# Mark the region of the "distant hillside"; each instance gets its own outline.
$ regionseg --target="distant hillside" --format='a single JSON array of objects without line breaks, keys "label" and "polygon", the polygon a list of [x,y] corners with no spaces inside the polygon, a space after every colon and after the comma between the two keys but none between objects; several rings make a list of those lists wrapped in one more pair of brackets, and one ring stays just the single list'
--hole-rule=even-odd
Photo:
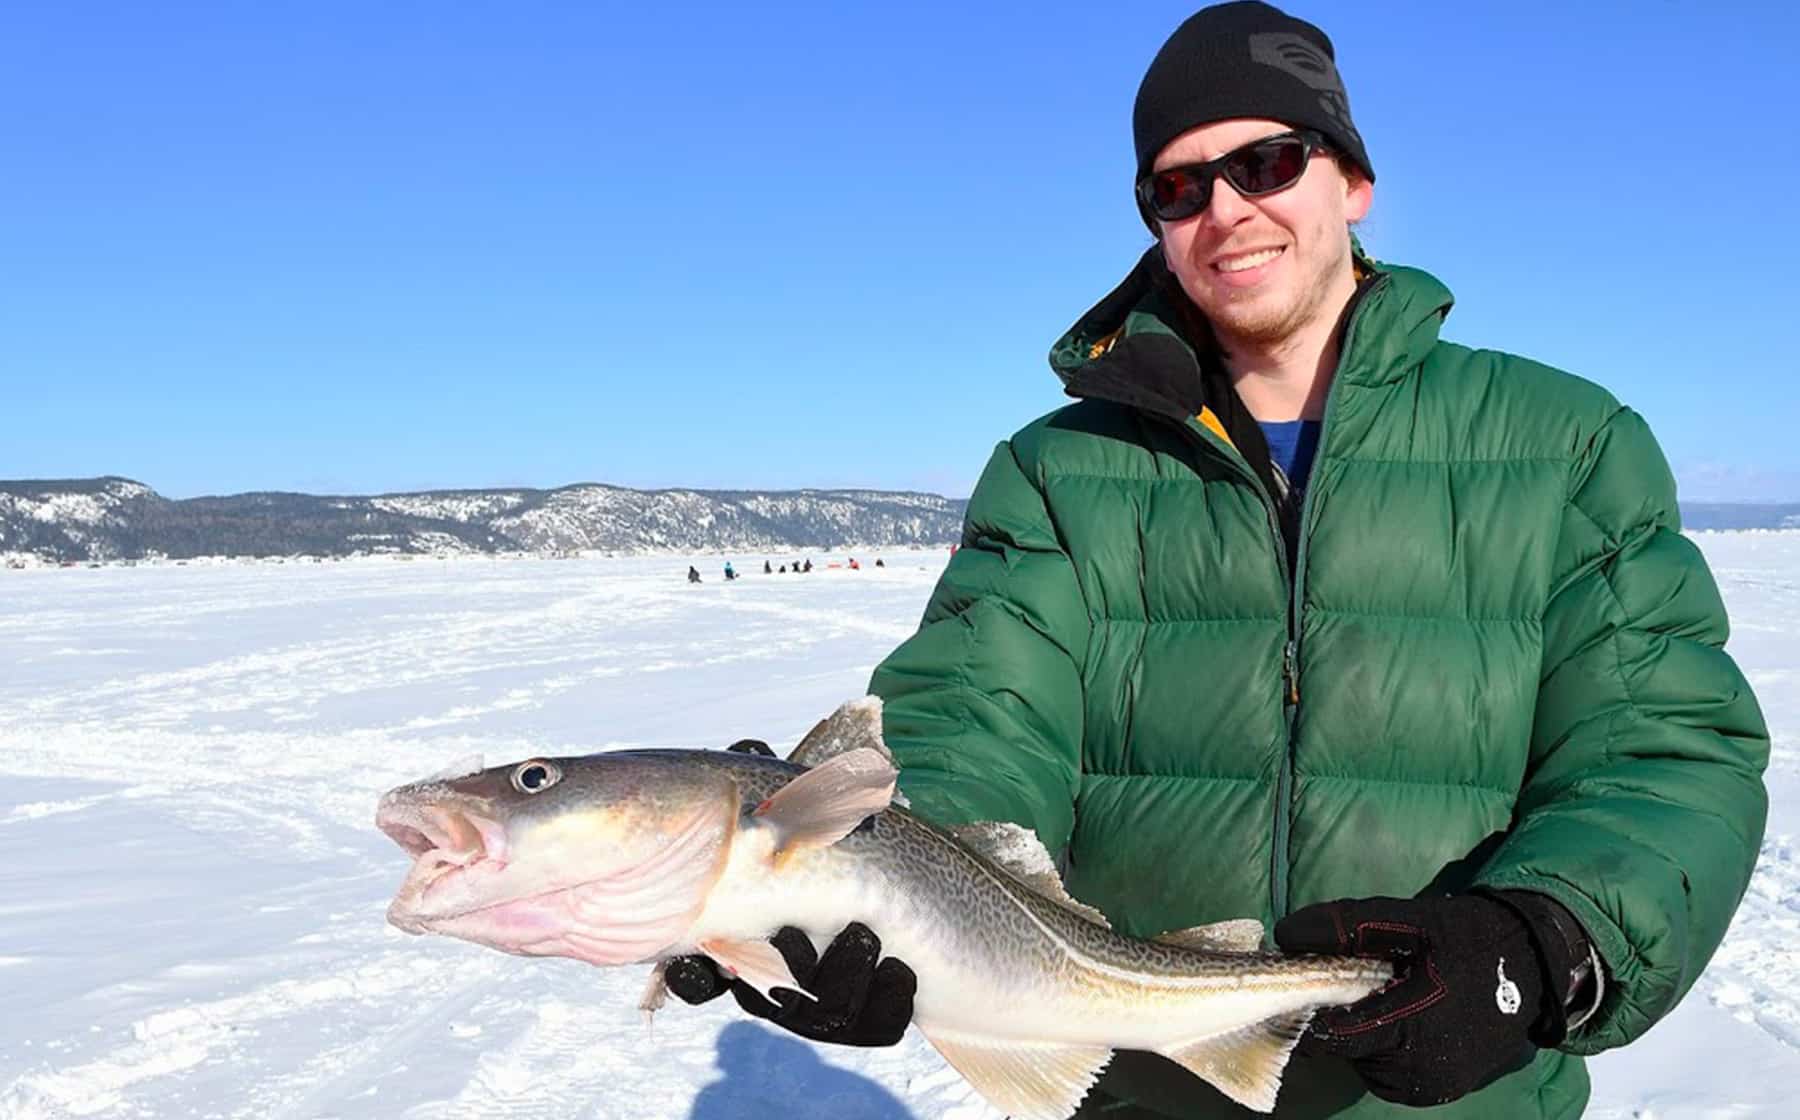
[{"label": "distant hillside", "polygon": [[671,490],[646,491],[584,483],[555,489],[460,490],[363,496],[320,496],[276,491],[170,501],[133,479],[105,479],[0,481],[0,555],[28,555],[52,562],[203,556],[354,555],[376,553],[617,551],[822,550],[848,546],[946,545],[957,540],[966,502],[923,493],[856,490],[809,490],[778,492]]},{"label": "distant hillside", "polygon": [[1683,527],[1690,530],[1790,529],[1800,529],[1800,503],[1683,503],[1681,508]]},{"label": "distant hillside", "polygon": [[[861,546],[942,546],[958,540],[966,502],[923,493],[858,490],[757,491],[637,490],[598,484],[578,484],[550,490],[520,489],[436,491],[365,496],[322,496],[274,491],[170,501],[133,479],[0,481],[0,556],[30,556],[49,562],[208,556],[337,556],[386,553],[611,551],[786,551]],[[1800,528],[1800,504],[1688,503],[1682,508],[1684,528],[1695,530]]]}]

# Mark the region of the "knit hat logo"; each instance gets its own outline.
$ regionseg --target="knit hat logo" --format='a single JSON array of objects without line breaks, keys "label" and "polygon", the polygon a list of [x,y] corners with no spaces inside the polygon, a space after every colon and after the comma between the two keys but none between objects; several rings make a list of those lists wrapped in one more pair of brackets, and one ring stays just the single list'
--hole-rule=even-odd
[{"label": "knit hat logo", "polygon": [[1302,35],[1288,32],[1261,32],[1248,36],[1249,55],[1254,62],[1280,70],[1320,92],[1319,107],[1361,146],[1362,140],[1351,119],[1342,80],[1331,57]]}]

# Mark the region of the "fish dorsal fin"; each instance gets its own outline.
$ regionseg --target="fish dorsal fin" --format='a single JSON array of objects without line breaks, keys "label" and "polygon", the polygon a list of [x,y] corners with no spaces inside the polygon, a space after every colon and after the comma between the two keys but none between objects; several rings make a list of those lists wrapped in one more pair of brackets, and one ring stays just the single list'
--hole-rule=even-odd
[{"label": "fish dorsal fin", "polygon": [[834,756],[800,775],[754,809],[753,816],[776,832],[774,852],[777,856],[797,848],[830,846],[850,833],[865,819],[886,809],[893,796],[897,773],[889,760],[872,749],[860,748]]},{"label": "fish dorsal fin", "polygon": [[1203,951],[1229,953],[1251,953],[1261,950],[1264,928],[1259,919],[1246,919],[1231,920],[1163,933],[1151,939],[1162,944]]},{"label": "fish dorsal fin", "polygon": [[964,825],[951,830],[955,837],[983,858],[1041,896],[1103,927],[1110,928],[1110,923],[1100,911],[1069,896],[1047,850],[1032,830],[1011,822],[990,821]]},{"label": "fish dorsal fin", "polygon": [[921,1026],[921,1031],[944,1058],[988,1103],[1015,1120],[1065,1120],[1074,1112],[1112,1054],[1110,1047],[998,1040]]},{"label": "fish dorsal fin", "polygon": [[813,727],[789,756],[787,761],[803,766],[814,767],[832,758],[856,749],[872,749],[891,762],[892,757],[883,739],[882,722],[882,701],[878,696],[869,695],[847,702]]},{"label": "fish dorsal fin", "polygon": [[1314,1013],[1309,1009],[1298,1014],[1275,1017],[1230,1032],[1159,1052],[1204,1080],[1244,1107],[1263,1112],[1273,1111],[1286,1063]]}]

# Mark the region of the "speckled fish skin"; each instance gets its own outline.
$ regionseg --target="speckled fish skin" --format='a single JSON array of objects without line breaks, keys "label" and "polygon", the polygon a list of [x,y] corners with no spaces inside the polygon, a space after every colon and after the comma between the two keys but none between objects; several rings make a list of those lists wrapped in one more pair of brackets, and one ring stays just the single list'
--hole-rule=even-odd
[{"label": "speckled fish skin", "polygon": [[[1355,1001],[1392,978],[1389,965],[1368,959],[1206,951],[1123,936],[1039,894],[987,861],[958,838],[892,806],[833,846],[804,852],[778,870],[733,865],[716,885],[700,922],[738,936],[767,936],[783,925],[797,925],[822,946],[850,920],[861,920],[882,938],[884,954],[904,959],[918,975],[914,1023],[1030,1041],[1065,1041],[1152,1050],[1306,1008]],[[750,807],[772,795],[804,770],[781,760],[707,752],[663,754],[675,766],[706,766],[730,774]]]},{"label": "speckled fish skin", "polygon": [[[1314,1008],[1359,1000],[1392,977],[1385,961],[1284,955],[1256,950],[1262,928],[1253,922],[1211,927],[1206,948],[1124,937],[1064,894],[1036,837],[1010,824],[947,833],[891,803],[895,774],[879,741],[879,706],[847,707],[830,745],[806,764],[729,752],[650,750],[547,759],[400,787],[383,797],[377,822],[418,859],[388,914],[401,929],[454,936],[519,954],[568,956],[598,964],[658,962],[643,1007],[652,1011],[662,1004],[661,961],[702,950],[765,991],[792,977],[766,941],[782,926],[799,927],[821,948],[850,921],[862,921],[882,937],[884,954],[904,960],[918,976],[913,1023],[980,1093],[1018,1120],[1058,1120],[1072,1113],[1116,1047],[1162,1052],[1246,1107],[1271,1111],[1287,1058]],[[818,795],[796,798],[805,775]]]}]

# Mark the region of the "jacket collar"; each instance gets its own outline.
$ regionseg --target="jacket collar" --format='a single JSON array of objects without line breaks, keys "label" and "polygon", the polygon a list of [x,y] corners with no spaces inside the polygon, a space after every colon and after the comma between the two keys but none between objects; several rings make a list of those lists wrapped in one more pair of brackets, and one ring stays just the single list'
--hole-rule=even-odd
[{"label": "jacket collar", "polygon": [[[1109,400],[1184,421],[1199,414],[1220,382],[1217,357],[1208,349],[1205,328],[1166,268],[1159,245],[1148,248],[1124,280],[1067,329],[1052,349],[1048,360],[1070,396]],[[1399,379],[1417,367],[1438,340],[1439,330],[1454,301],[1444,284],[1422,270],[1376,264],[1352,238],[1357,263],[1367,276],[1352,304],[1349,347],[1341,354],[1337,377],[1358,384],[1380,384]]]}]

